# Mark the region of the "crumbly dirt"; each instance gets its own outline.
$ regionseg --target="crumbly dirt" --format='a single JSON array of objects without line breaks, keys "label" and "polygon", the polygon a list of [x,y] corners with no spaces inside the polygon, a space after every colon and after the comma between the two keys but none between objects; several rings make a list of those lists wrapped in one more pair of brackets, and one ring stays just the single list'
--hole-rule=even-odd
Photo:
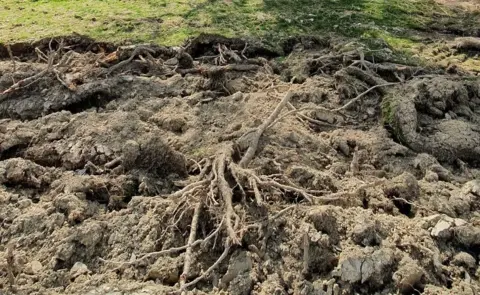
[{"label": "crumbly dirt", "polygon": [[[8,56],[0,61],[0,287],[8,294],[240,294],[476,294],[480,293],[480,79],[467,72],[399,64],[389,48],[372,50],[338,39],[296,38],[284,42],[289,54],[283,57],[259,44],[248,46],[243,40],[201,36],[182,49],[146,45],[116,48],[111,45],[74,46],[56,41],[42,44],[36,52],[18,49],[15,63]],[[256,143],[254,135],[270,115],[272,119]]]}]

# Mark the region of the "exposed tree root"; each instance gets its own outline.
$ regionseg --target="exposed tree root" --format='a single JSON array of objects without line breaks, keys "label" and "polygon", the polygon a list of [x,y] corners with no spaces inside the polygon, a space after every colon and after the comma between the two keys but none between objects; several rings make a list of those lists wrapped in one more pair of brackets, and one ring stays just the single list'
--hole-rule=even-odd
[{"label": "exposed tree root", "polygon": [[217,74],[224,73],[230,71],[236,71],[240,72],[245,71],[255,71],[261,68],[257,65],[253,64],[229,64],[222,66],[215,66],[207,68],[201,67],[194,68],[190,69],[177,69],[177,72],[183,75],[188,74],[202,74],[207,77],[214,76]]},{"label": "exposed tree root", "polygon": [[341,107],[337,108],[332,110],[332,112],[338,112],[346,109],[356,102],[357,101],[373,90],[382,87],[394,85],[399,83],[384,83],[386,84],[381,84],[373,86],[363,92],[357,96]]},{"label": "exposed tree root", "polygon": [[0,93],[0,102],[4,100],[7,96],[6,95],[17,90],[21,88],[27,87],[33,84],[52,71],[54,67],[53,63],[56,56],[56,52],[50,52],[47,58],[47,67],[38,73],[34,75],[21,80],[15,83],[8,88]]},{"label": "exposed tree root", "polygon": [[192,245],[196,239],[196,235],[200,213],[202,210],[203,205],[203,201],[201,199],[197,204],[193,215],[190,229],[190,233],[187,245],[188,245],[185,256],[183,271],[180,277],[180,286],[182,289],[186,282],[187,278],[189,274],[192,261],[192,255],[193,249]]},{"label": "exposed tree root", "polygon": [[[150,56],[156,52],[152,49],[147,47],[141,46],[137,46],[133,51],[128,59],[121,61],[118,63],[114,65],[109,68],[108,69],[107,75],[109,75],[116,70],[120,69],[121,68],[132,61],[135,57],[143,54],[144,55],[150,55]],[[118,50],[112,54],[111,53],[112,58],[108,60],[118,59],[121,54]]]},{"label": "exposed tree root", "polygon": [[189,288],[194,286],[199,282],[204,279],[223,262],[228,255],[231,247],[231,242],[227,239],[224,250],[220,256],[215,263],[210,266],[204,273],[192,281],[180,287],[180,292],[182,292],[188,289]]},{"label": "exposed tree root", "polygon": [[[68,66],[70,53],[71,51],[60,58],[63,48],[64,50],[63,42],[60,42],[57,50],[53,50],[50,43],[50,50],[47,54],[43,53],[40,49],[36,48],[35,49],[39,59],[47,63],[47,66],[43,70],[32,76],[23,79],[16,82],[8,88],[1,92],[0,93],[0,102],[8,98],[8,94],[29,86],[37,82],[46,76],[53,73],[58,81],[68,89],[73,90],[74,86],[67,83],[61,78],[62,71],[58,69],[62,67]],[[15,62],[14,64],[14,72],[16,69]],[[12,61],[14,61],[14,58],[12,54]],[[55,63],[58,59],[58,61],[55,65]]]},{"label": "exposed tree root", "polygon": [[293,95],[293,92],[289,90],[282,100],[277,106],[270,116],[268,117],[266,121],[259,126],[253,135],[251,142],[246,152],[241,160],[240,159],[239,166],[242,168],[246,168],[253,158],[257,149],[260,138],[269,125],[270,126],[277,117]]},{"label": "exposed tree root", "polygon": [[[315,196],[312,192],[296,186],[293,182],[287,179],[285,184],[281,183],[270,176],[259,175],[248,167],[255,156],[259,145],[260,138],[269,127],[273,126],[282,111],[293,95],[293,91],[289,89],[274,110],[264,122],[255,129],[248,131],[235,142],[227,142],[212,160],[206,159],[198,163],[200,174],[194,181],[183,188],[167,197],[180,202],[196,200],[196,203],[191,223],[189,238],[185,246],[145,254],[134,261],[126,263],[117,263],[121,266],[134,265],[144,262],[151,258],[186,250],[183,272],[180,278],[180,291],[184,291],[193,286],[198,282],[208,276],[227,256],[231,247],[241,244],[244,233],[253,226],[242,226],[241,218],[233,207],[233,179],[241,189],[246,197],[246,192],[243,188],[253,191],[254,201],[259,207],[264,203],[261,191],[278,190],[284,192],[290,192],[301,196],[310,203],[327,203],[337,200],[338,196]],[[207,242],[223,231],[226,235],[224,252],[212,266],[200,276],[191,282],[187,282],[193,257],[194,250],[197,245]],[[204,239],[197,239],[196,235],[200,213],[203,207],[221,203],[223,207],[222,220],[215,231]],[[288,207],[266,221],[274,219],[293,207]],[[238,161],[234,161],[234,155],[237,151],[244,154]],[[260,222],[252,227],[260,228],[264,227],[264,223]],[[196,198],[203,195],[207,197],[198,199]],[[107,263],[111,261],[100,260]]]},{"label": "exposed tree root", "polygon": [[[345,74],[352,76],[366,83],[370,86],[373,86],[387,84],[388,82],[374,73],[371,73],[363,70],[355,66],[350,66],[338,71],[335,75],[335,77],[338,78]],[[379,89],[383,95],[385,93],[380,87]]]}]

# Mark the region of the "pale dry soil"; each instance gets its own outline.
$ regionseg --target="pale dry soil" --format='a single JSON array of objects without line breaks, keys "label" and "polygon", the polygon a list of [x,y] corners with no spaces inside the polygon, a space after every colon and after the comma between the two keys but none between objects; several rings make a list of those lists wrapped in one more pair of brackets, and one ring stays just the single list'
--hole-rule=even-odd
[{"label": "pale dry soil", "polygon": [[[370,50],[348,40],[308,38],[293,38],[283,42],[284,57],[257,44],[236,39],[202,36],[183,51],[159,46],[124,48],[72,38],[60,49],[59,40],[53,41],[49,53],[48,42],[39,43],[37,51],[15,49],[15,67],[6,55],[0,62],[0,286],[8,294],[175,294],[185,284],[204,277],[186,288],[187,294],[474,294],[480,293],[480,78],[457,68],[430,68],[400,64],[389,48]],[[246,154],[242,139],[263,123],[288,93],[290,99],[275,120],[262,134],[252,161],[243,167],[239,161]],[[16,88],[11,85],[38,74],[37,78]],[[193,228],[195,239],[205,240],[188,248]],[[230,198],[222,193],[223,188],[231,192]],[[190,184],[195,188],[181,195]],[[204,274],[217,261],[216,269]],[[233,215],[227,216],[230,201]],[[233,233],[227,227],[231,218]],[[45,60],[53,59],[49,69]],[[200,212],[196,224],[194,212]]]}]

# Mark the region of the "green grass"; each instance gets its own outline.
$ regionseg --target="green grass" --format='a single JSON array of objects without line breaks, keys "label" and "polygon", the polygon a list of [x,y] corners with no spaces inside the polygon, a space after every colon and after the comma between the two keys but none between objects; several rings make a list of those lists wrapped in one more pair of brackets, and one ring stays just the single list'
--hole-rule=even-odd
[{"label": "green grass", "polygon": [[31,40],[74,33],[84,34],[99,40],[116,42],[128,40],[134,42],[151,42],[167,45],[179,45],[187,38],[203,33],[217,33],[227,36],[243,36],[256,37],[271,41],[291,35],[306,34],[318,35],[327,33],[370,40],[374,38],[381,38],[398,51],[412,55],[422,51],[423,40],[417,36],[423,34],[433,25],[439,27],[452,24],[462,28],[467,27],[476,28],[480,27],[480,12],[470,12],[470,15],[442,6],[433,0],[36,0],[2,0],[0,7],[0,43],[8,43]]},{"label": "green grass", "polygon": [[275,38],[295,34],[315,34],[331,32],[353,37],[381,35],[393,40],[406,39],[405,32],[410,29],[425,28],[439,13],[448,13],[432,0],[62,0],[3,0],[0,9],[0,42],[15,42],[73,33],[85,34],[95,38],[110,41],[130,40],[138,42],[154,42],[169,45],[178,45],[188,37],[202,32],[223,34],[229,36],[254,36],[266,38]]}]

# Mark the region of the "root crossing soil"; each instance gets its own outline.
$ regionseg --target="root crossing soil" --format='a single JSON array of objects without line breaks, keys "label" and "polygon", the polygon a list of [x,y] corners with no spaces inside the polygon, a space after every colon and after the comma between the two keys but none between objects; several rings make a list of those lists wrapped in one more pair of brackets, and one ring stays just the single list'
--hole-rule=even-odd
[{"label": "root crossing soil", "polygon": [[287,40],[290,51],[284,57],[261,46],[238,39],[202,35],[180,49],[146,45],[120,47],[83,40],[57,38],[34,47],[17,48],[0,61],[0,283],[7,294],[440,294],[478,294],[480,290],[480,79],[465,71],[399,64],[389,48],[370,50],[364,45],[353,46],[348,40],[306,37]]}]

